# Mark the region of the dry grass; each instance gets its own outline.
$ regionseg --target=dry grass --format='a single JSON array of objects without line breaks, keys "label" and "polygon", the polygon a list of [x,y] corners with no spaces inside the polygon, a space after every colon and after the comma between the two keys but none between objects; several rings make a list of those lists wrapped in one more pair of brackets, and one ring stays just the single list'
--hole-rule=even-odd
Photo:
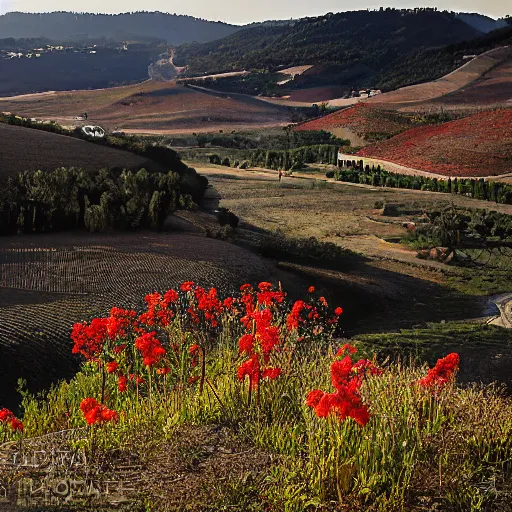
[{"label": "dry grass", "polygon": [[92,91],[76,91],[24,96],[0,99],[0,110],[14,112],[20,115],[54,120],[63,125],[76,124],[74,117],[83,111],[89,114],[88,124],[100,124],[105,127],[152,133],[182,133],[196,131],[215,131],[221,129],[245,129],[286,124],[291,120],[286,109],[247,97],[237,96],[237,99],[209,94],[178,85],[174,82],[158,82],[148,81],[138,85]]},{"label": "dry grass", "polygon": [[[491,50],[479,56],[453,72],[437,80],[417,85],[406,87],[368,99],[365,102],[384,105],[388,108],[412,108],[417,111],[423,109],[422,102],[430,101],[455,92],[462,88],[467,86],[482,77],[486,78],[485,74],[495,66],[502,62],[507,62],[512,54],[512,49],[508,47]],[[476,105],[480,104],[481,98],[476,98]],[[484,101],[487,101],[484,96]]]}]

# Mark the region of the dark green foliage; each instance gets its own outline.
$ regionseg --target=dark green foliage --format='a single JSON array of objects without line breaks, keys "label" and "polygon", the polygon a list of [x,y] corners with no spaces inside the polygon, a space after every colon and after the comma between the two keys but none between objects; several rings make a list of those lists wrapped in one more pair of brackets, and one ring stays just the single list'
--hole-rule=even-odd
[{"label": "dark green foliage", "polygon": [[217,218],[220,225],[224,226],[228,225],[234,229],[238,227],[239,222],[239,218],[233,213],[228,209],[224,208],[220,208],[217,212]]},{"label": "dark green foliage", "polygon": [[125,137],[107,136],[102,139],[95,139],[84,135],[80,127],[70,130],[63,127],[53,122],[38,122],[12,114],[8,115],[0,114],[0,121],[8,124],[41,130],[82,139],[98,144],[121,150],[129,151],[143,157],[148,158],[179,175],[181,193],[190,195],[195,202],[200,202],[208,185],[207,178],[198,174],[194,169],[187,166],[180,158],[177,152],[167,147],[146,141],[135,136]]},{"label": "dark green foliage", "polygon": [[344,139],[340,139],[328,132],[322,130],[316,131],[312,130],[300,131],[293,131],[290,127],[286,127],[281,131],[277,132],[271,131],[267,131],[250,133],[236,133],[226,134],[212,133],[198,134],[193,136],[165,138],[161,141],[165,144],[170,144],[174,146],[214,147],[244,150],[256,149],[279,150],[285,150],[308,146],[320,145],[349,146],[351,141]]},{"label": "dark green foliage", "polygon": [[286,26],[269,26],[245,28],[221,40],[203,44],[191,43],[178,47],[175,64],[189,66],[188,73],[193,74],[240,70],[277,70],[278,68],[312,63],[338,65],[337,84],[361,84],[371,82],[376,74],[387,69],[390,63],[415,49],[441,46],[475,38],[481,34],[449,13],[423,9],[402,11],[393,9],[387,9],[380,12],[356,11],[334,14],[330,13],[320,17],[302,19]]},{"label": "dark green foliage", "polygon": [[374,86],[385,90],[394,89],[405,86],[436,79],[449,73],[467,62],[462,58],[466,55],[479,54],[497,47],[510,45],[512,41],[512,26],[495,30],[488,34],[479,38],[443,47],[427,48],[420,48],[394,61],[375,78]]},{"label": "dark green foliage", "polygon": [[213,154],[208,156],[209,160],[210,163],[216,165],[221,165],[221,159],[219,155],[217,154]]},{"label": "dark green foliage", "polygon": [[228,157],[226,157],[222,159],[221,165],[223,166],[230,167],[230,161]]},{"label": "dark green foliage", "polygon": [[81,169],[69,168],[62,168],[46,173],[40,171],[20,173],[15,179],[9,179],[0,190],[0,234],[7,234],[55,231],[64,229],[85,228],[91,231],[104,231],[110,229],[131,229],[144,226],[160,228],[168,215],[179,207],[190,207],[194,205],[190,197],[180,191],[180,179],[176,173],[150,173],[143,169],[136,173],[120,169],[105,169],[95,172],[88,172]]},{"label": "dark green foliage", "polygon": [[349,167],[337,171],[337,179],[341,181],[393,188],[401,188],[458,194],[477,199],[492,201],[504,204],[512,204],[512,185],[500,182],[470,179],[450,179],[446,180],[421,176],[411,176],[388,172],[382,169],[368,166],[359,171],[362,160],[357,163],[353,161]]},{"label": "dark green foliage", "polygon": [[302,168],[306,163],[313,163],[336,164],[337,160],[338,148],[339,147],[325,144],[321,145],[300,147],[292,150],[255,150],[251,152],[250,157],[251,166],[260,167],[276,170],[294,170]]}]

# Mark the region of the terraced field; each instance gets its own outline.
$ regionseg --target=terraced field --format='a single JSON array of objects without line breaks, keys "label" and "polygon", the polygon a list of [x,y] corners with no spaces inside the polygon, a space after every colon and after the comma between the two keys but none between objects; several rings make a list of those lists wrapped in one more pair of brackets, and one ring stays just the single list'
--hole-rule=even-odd
[{"label": "terraced field", "polygon": [[287,124],[291,119],[291,114],[287,108],[240,95],[233,99],[227,95],[213,95],[170,82],[156,82],[151,80],[140,84],[118,88],[90,91],[76,91],[36,94],[10,98],[0,98],[0,110],[14,112],[20,115],[54,120],[63,125],[76,124],[75,116],[82,112],[88,112],[88,123],[99,124],[106,128],[149,133],[181,133],[203,131],[217,131],[221,129],[246,129]]},{"label": "terraced field", "polygon": [[365,144],[367,139],[391,136],[404,131],[413,126],[412,122],[407,116],[399,114],[395,111],[383,108],[379,105],[374,105],[363,102],[359,102],[354,106],[314,120],[298,125],[295,129],[296,131],[319,130],[323,130],[328,131],[340,137],[346,136],[350,132],[358,139],[351,142],[355,145],[361,145]]},{"label": "terraced field", "polygon": [[135,234],[106,235],[64,234],[3,238],[0,243],[0,403],[6,406],[13,405],[16,398],[13,393],[18,378],[25,378],[32,390],[48,386],[58,378],[72,375],[79,361],[71,353],[70,331],[74,323],[107,313],[112,306],[139,308],[147,292],[164,291],[186,280],[194,280],[204,286],[215,286],[222,290],[230,289],[247,281],[272,278],[272,268],[248,251],[224,242],[190,234],[139,232]]}]

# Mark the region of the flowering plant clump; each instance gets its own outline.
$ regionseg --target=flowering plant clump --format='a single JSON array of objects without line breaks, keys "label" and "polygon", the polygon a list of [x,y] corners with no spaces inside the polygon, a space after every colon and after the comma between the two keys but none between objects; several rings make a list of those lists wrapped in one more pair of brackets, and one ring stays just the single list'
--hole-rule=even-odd
[{"label": "flowering plant clump", "polygon": [[117,412],[109,409],[103,405],[98,403],[94,398],[86,398],[80,403],[80,408],[88,425],[92,425],[110,422],[111,421],[118,421],[119,417]]},{"label": "flowering plant clump", "polygon": [[439,359],[434,367],[429,370],[426,376],[418,381],[418,383],[421,387],[435,391],[438,391],[442,389],[448,384],[454,381],[460,362],[460,356],[456,353],[449,353],[446,357]]},{"label": "flowering plant clump", "polygon": [[[190,280],[163,294],[152,293],[145,296],[146,309],[142,314],[115,307],[111,309],[109,316],[75,324],[72,331],[73,353],[80,354],[102,373],[101,404],[108,397],[113,399],[134,390],[141,399],[146,396],[151,400],[152,393],[164,396],[174,388],[195,385],[199,380],[201,392],[205,382],[212,386],[206,377],[205,355],[207,347],[228,324],[237,333],[240,361],[235,371],[239,381],[249,380],[249,404],[252,391],[257,389],[262,381],[277,379],[284,371],[279,362],[284,351],[292,355],[295,345],[305,340],[326,341],[335,330],[342,312],[341,308],[329,313],[327,299],[314,297],[315,287],[309,287],[310,298],[308,302],[298,301],[290,306],[283,291],[268,282],[261,282],[257,287],[247,284],[241,286],[240,293],[221,299],[216,288],[204,289]],[[103,405],[96,404],[83,415],[89,424],[105,421],[106,410],[102,409]]]},{"label": "flowering plant clump", "polygon": [[[332,334],[341,313],[341,307],[336,315],[329,316],[327,311],[328,305],[324,297],[313,298],[309,304],[301,300],[295,302],[290,311],[286,313],[285,293],[280,289],[274,289],[271,283],[263,282],[258,285],[257,290],[247,283],[240,288],[242,294],[240,301],[244,310],[240,321],[244,328],[245,332],[239,339],[239,354],[247,358],[240,365],[237,372],[238,378],[241,382],[247,377],[249,381],[249,391],[256,390],[263,379],[275,380],[283,373],[283,369],[275,363],[279,355],[284,350],[293,351],[292,340],[301,341],[307,338],[315,338]],[[312,295],[316,289],[311,286],[308,291]],[[249,402],[252,394],[249,393]]]},{"label": "flowering plant clump", "polygon": [[23,432],[23,423],[15,417],[15,416],[8,408],[4,408],[0,410],[0,425],[4,425],[9,428],[14,432],[18,431]]},{"label": "flowering plant clump", "polygon": [[336,359],[331,365],[331,379],[335,392],[327,393],[317,389],[310,392],[306,400],[306,405],[313,408],[318,417],[325,418],[332,413],[341,421],[350,418],[354,419],[359,425],[364,426],[368,423],[370,416],[368,408],[363,402],[360,393],[360,389],[366,375],[379,375],[383,372],[370,361],[362,359],[353,364],[350,354],[354,354],[358,350],[354,347],[346,344],[336,353]]}]

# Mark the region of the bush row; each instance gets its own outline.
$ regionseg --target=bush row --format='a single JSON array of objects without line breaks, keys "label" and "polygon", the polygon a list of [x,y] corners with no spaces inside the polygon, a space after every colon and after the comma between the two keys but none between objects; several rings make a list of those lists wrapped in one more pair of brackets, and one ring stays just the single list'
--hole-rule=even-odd
[{"label": "bush row", "polygon": [[104,231],[108,229],[131,229],[144,226],[158,228],[162,226],[167,216],[178,208],[193,208],[195,204],[191,196],[180,191],[180,177],[175,173],[149,173],[144,168],[135,173],[117,168],[100,170],[93,172],[75,168],[60,168],[50,172],[37,171],[33,172],[25,171],[13,179],[9,178],[0,191],[0,234],[4,235],[8,234],[42,232],[76,228],[85,228],[91,231]]},{"label": "bush row", "polygon": [[413,176],[389,172],[378,166],[367,166],[363,169],[359,168],[345,169],[327,172],[326,176],[340,181],[386,187],[432,191],[463,195],[477,199],[492,201],[505,204],[512,204],[512,185],[494,181],[486,181],[482,179],[450,178],[446,180],[421,176]]}]

